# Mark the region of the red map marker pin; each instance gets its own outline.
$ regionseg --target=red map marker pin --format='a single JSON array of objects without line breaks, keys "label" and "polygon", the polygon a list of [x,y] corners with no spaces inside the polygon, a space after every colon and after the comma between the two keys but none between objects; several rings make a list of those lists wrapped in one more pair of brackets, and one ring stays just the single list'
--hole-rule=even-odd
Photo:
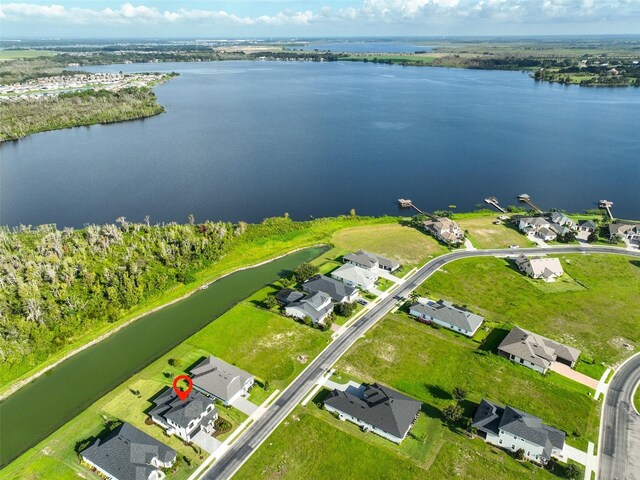
[{"label": "red map marker pin", "polygon": [[[191,379],[188,375],[180,375],[174,379],[173,384],[173,388],[179,398],[183,401],[188,397],[193,388],[193,383]],[[178,383],[182,380],[187,380],[188,386],[186,390],[182,390],[178,388]]]}]

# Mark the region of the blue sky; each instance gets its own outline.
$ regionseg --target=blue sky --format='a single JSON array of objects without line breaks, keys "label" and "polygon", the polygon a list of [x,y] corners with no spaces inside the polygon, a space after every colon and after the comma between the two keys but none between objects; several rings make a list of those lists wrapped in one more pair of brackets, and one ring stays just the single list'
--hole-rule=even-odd
[{"label": "blue sky", "polygon": [[73,0],[43,1],[33,0],[29,2],[1,2],[0,7],[0,37],[4,39],[19,37],[110,37],[192,37],[209,38],[232,37],[359,36],[412,35],[417,36],[448,35],[521,35],[640,34],[640,0],[231,0],[192,0],[176,1],[158,0],[122,1],[100,0]]}]

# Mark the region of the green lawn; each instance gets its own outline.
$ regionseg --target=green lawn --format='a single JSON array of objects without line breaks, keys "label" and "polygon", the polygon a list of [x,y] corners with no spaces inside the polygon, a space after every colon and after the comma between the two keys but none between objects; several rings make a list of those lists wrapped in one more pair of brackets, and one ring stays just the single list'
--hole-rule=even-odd
[{"label": "green lawn", "polygon": [[[552,373],[545,377],[534,371],[515,364],[495,354],[484,351],[476,342],[415,321],[399,315],[389,315],[378,324],[350,349],[338,364],[337,369],[368,382],[379,381],[420,400],[438,411],[452,402],[451,392],[455,386],[461,386],[469,392],[469,401],[464,405],[469,415],[474,405],[484,398],[510,405],[541,417],[549,424],[568,432],[568,442],[580,448],[586,449],[587,439],[596,442],[599,416],[599,404],[593,400],[587,387]],[[565,415],[570,410],[572,415]]]},{"label": "green lawn", "polygon": [[455,215],[454,218],[463,230],[468,231],[467,236],[474,246],[478,248],[505,248],[511,245],[517,245],[521,247],[526,247],[533,246],[532,242],[519,232],[515,226],[503,223],[499,225],[494,224],[500,214],[499,213],[491,214],[465,217],[461,215],[459,220]]},{"label": "green lawn", "polygon": [[[338,231],[332,237],[332,243],[344,253],[362,249],[397,260],[401,265],[414,266],[421,265],[432,257],[445,253],[447,250],[431,237],[410,227],[397,224],[391,224],[349,228]],[[327,252],[327,255],[332,255],[332,252]]]},{"label": "green lawn", "polygon": [[637,386],[635,391],[634,398],[634,403],[636,410],[636,411],[640,412],[640,386]]},{"label": "green lawn", "polygon": [[[76,442],[99,434],[103,430],[104,418],[127,421],[175,449],[191,461],[191,466],[182,465],[180,470],[170,478],[186,479],[201,461],[200,453],[173,437],[166,437],[160,427],[145,425],[146,412],[152,405],[150,399],[163,389],[169,387],[174,377],[187,371],[203,357],[213,354],[254,374],[260,379],[270,379],[270,391],[266,392],[257,384],[253,391],[257,401],[263,400],[276,388],[284,388],[328,342],[329,334],[298,324],[275,313],[260,309],[247,301],[238,305],[102,398],[39,444],[18,458],[0,473],[0,479],[24,478],[29,479],[70,478],[99,478],[78,463],[74,448]],[[229,409],[219,405],[220,415],[232,423],[234,428],[248,417],[237,409]],[[174,367],[169,364],[169,358],[178,361]],[[218,437],[223,441],[231,431]]]},{"label": "green lawn", "polygon": [[633,350],[637,349],[640,341],[640,269],[637,262],[627,257],[608,255],[569,255],[559,256],[566,273],[573,279],[569,288],[563,283],[538,285],[518,271],[507,260],[492,258],[466,259],[447,264],[441,272],[437,272],[418,290],[420,294],[436,299],[445,298],[483,315],[489,320],[498,323],[511,323],[581,349],[586,359],[612,364],[630,355],[631,351],[624,345],[631,345]]},{"label": "green lawn", "polygon": [[0,61],[10,60],[22,58],[28,58],[43,57],[57,55],[58,53],[53,51],[28,49],[26,50],[0,50]]}]

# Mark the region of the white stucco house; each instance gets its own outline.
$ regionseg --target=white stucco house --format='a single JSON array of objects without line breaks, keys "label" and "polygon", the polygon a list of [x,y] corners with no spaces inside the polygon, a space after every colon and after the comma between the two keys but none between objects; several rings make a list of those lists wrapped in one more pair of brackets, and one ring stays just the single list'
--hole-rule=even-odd
[{"label": "white stucco house", "polygon": [[483,317],[461,309],[454,307],[453,304],[444,300],[435,301],[428,299],[422,299],[410,306],[410,314],[418,319],[434,323],[469,337],[473,337],[484,321]]},{"label": "white stucco house", "polygon": [[547,282],[552,282],[565,273],[559,259],[551,257],[535,258],[526,257],[525,255],[520,255],[515,259],[515,263],[519,270],[525,273],[529,276],[535,279],[541,279]]},{"label": "white stucco house", "polygon": [[347,285],[364,290],[369,290],[375,286],[378,276],[374,269],[366,269],[351,263],[346,263],[331,273],[331,277]]},{"label": "white stucco house", "polygon": [[201,430],[210,435],[214,430],[214,422],[219,416],[213,399],[193,389],[185,400],[181,400],[173,389],[168,389],[152,402],[156,405],[149,413],[152,421],[166,430],[167,435],[174,435],[189,443]]}]

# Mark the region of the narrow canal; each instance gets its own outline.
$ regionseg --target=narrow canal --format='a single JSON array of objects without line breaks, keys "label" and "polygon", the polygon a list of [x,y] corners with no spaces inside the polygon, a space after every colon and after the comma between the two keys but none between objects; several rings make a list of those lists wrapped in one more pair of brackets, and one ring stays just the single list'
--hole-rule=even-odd
[{"label": "narrow canal", "polygon": [[267,264],[238,272],[223,278],[183,300],[141,318],[102,341],[70,358],[10,396],[0,403],[0,416],[2,424],[0,431],[0,466],[4,466],[29,448],[35,445],[106,393],[205,326],[238,302],[302,263],[318,256],[323,250],[319,248],[309,248],[289,255]]}]

